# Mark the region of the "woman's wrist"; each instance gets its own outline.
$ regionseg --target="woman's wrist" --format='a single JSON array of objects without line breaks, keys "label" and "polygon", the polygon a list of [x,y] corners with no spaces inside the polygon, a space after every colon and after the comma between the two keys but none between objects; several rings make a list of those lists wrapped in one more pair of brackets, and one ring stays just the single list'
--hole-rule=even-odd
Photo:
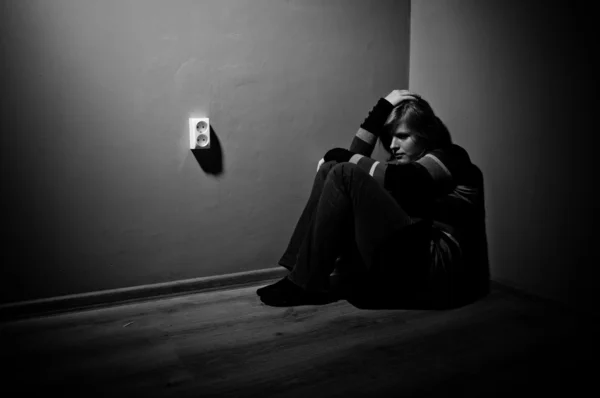
[{"label": "woman's wrist", "polygon": [[367,117],[360,126],[362,128],[377,136],[378,136],[381,129],[382,128],[394,107],[394,105],[384,98],[380,98],[377,103],[372,109]]}]

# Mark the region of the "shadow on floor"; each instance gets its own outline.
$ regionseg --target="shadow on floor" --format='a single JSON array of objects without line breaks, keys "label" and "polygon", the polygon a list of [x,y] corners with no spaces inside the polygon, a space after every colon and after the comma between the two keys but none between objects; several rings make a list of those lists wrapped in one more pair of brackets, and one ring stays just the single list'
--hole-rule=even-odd
[{"label": "shadow on floor", "polygon": [[352,305],[360,309],[371,309],[375,310],[386,309],[429,310],[447,310],[462,307],[473,303],[483,298],[489,294],[489,280],[486,288],[474,289],[470,292],[463,292],[451,294],[444,297],[432,297],[425,294],[418,294],[413,291],[405,294],[398,287],[386,282],[365,276],[353,277],[333,273],[330,277],[330,287],[333,297],[337,300],[345,300]]}]

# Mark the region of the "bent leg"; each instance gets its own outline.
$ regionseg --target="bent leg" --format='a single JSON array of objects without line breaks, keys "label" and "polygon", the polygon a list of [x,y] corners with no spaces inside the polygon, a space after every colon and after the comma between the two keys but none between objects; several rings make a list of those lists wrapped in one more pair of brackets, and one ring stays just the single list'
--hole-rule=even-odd
[{"label": "bent leg", "polygon": [[315,176],[312,189],[308,200],[303,210],[290,239],[287,247],[278,264],[290,270],[292,270],[296,264],[297,254],[307,234],[314,213],[322,193],[325,181],[329,173],[338,163],[333,161],[322,164]]},{"label": "bent leg", "polygon": [[406,227],[412,225],[412,220],[389,193],[365,171],[351,163],[342,163],[333,167],[327,176],[320,199],[317,204],[306,237],[303,241],[298,253],[296,266],[288,277],[295,284],[307,290],[326,292],[329,286],[329,276],[335,266],[335,261],[345,243],[343,238],[348,235],[344,233],[349,219],[353,221],[354,230],[352,234],[363,263],[370,272],[381,273],[386,266],[385,262],[393,259],[394,254],[398,253],[397,266],[403,266],[402,251],[411,251],[410,247],[400,250],[404,245],[393,240],[405,233]]}]

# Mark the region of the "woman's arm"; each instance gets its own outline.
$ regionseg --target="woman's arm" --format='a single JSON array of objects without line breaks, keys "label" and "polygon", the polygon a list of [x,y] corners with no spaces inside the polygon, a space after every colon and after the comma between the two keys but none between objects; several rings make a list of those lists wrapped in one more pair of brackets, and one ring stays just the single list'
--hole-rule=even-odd
[{"label": "woman's arm", "polygon": [[394,195],[409,195],[423,198],[450,192],[456,183],[456,177],[464,168],[466,164],[470,164],[470,158],[464,149],[454,144],[445,148],[434,150],[416,161],[408,164],[396,164],[392,162],[380,162],[364,155],[348,153],[348,161],[355,164],[362,169],[366,171],[387,190]]},{"label": "woman's arm", "polygon": [[364,128],[360,127],[354,137],[349,148],[350,151],[354,153],[369,157],[371,156],[377,141],[377,136],[371,133]]}]

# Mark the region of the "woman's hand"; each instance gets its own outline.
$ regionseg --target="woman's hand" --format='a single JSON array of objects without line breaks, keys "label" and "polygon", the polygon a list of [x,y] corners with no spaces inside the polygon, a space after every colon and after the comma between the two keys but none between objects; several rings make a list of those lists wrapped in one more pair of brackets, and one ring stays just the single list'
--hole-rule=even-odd
[{"label": "woman's hand", "polygon": [[389,94],[385,98],[389,103],[395,106],[399,104],[405,100],[416,100],[422,98],[418,94],[411,92],[407,90],[394,90]]},{"label": "woman's hand", "polygon": [[342,148],[333,148],[326,153],[323,158],[325,163],[333,160],[339,162],[348,162],[354,154],[354,153],[346,149]]},{"label": "woman's hand", "polygon": [[333,148],[326,153],[322,159],[318,162],[317,171],[318,172],[322,164],[326,162],[333,161],[340,163],[349,161],[354,154],[354,153],[346,149],[342,148]]},{"label": "woman's hand", "polygon": [[420,99],[420,96],[407,90],[393,90],[387,97],[379,99],[377,103],[372,109],[367,117],[360,126],[363,129],[369,132],[376,137],[380,137],[384,125],[390,114],[397,105],[406,100],[413,100]]}]

